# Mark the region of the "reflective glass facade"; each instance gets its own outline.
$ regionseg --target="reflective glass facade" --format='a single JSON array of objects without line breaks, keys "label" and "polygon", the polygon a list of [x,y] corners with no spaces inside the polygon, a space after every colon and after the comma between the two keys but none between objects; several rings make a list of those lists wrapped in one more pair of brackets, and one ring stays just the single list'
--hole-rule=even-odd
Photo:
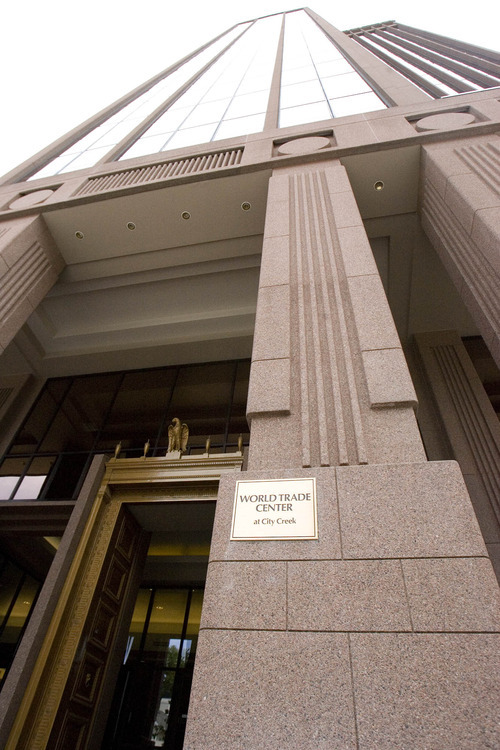
[{"label": "reflective glass facade", "polygon": [[[281,76],[279,100],[279,121],[266,127],[283,127],[384,108],[383,102],[343,56],[332,41],[303,9],[266,17],[238,25],[173,71],[151,86],[57,156],[32,177],[39,178],[89,167],[98,163],[131,158],[263,131],[267,112],[276,109],[276,103],[271,101],[271,86],[276,69]],[[280,43],[280,34],[285,22],[285,39],[283,52]]]},{"label": "reflective glass facade", "polygon": [[384,108],[384,104],[315,23],[302,11],[286,15],[285,40],[281,81],[279,126],[283,127]]}]

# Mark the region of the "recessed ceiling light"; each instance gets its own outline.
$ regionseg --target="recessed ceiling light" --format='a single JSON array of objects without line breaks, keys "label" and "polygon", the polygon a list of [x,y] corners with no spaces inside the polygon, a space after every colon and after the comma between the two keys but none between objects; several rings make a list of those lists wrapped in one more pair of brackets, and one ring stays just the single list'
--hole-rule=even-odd
[{"label": "recessed ceiling light", "polygon": [[127,223],[127,228],[132,231],[136,229],[136,224],[133,222],[131,221]]},{"label": "recessed ceiling light", "polygon": [[80,231],[76,231],[75,233],[75,237],[80,240],[82,240],[84,237],[84,233]]},{"label": "recessed ceiling light", "polygon": [[373,188],[374,186],[375,191],[379,191],[378,192],[384,189],[384,182],[380,180],[379,180],[375,182]]},{"label": "recessed ceiling light", "polygon": [[249,211],[251,208],[251,203],[247,201],[246,201],[241,204],[242,211]]},{"label": "recessed ceiling light", "polygon": [[185,220],[189,220],[191,217],[191,215],[189,211],[184,211],[181,213],[181,217]]}]

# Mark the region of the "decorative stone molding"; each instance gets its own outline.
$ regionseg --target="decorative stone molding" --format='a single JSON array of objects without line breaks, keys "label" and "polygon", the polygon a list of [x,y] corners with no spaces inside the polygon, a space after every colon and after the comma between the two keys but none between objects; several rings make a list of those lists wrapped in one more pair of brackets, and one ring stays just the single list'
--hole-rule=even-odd
[{"label": "decorative stone molding", "polygon": [[56,192],[52,189],[45,189],[30,192],[18,197],[9,204],[9,209],[17,210],[37,205],[43,203]]},{"label": "decorative stone molding", "polygon": [[311,136],[287,141],[279,145],[277,149],[279,155],[293,155],[311,153],[330,147],[331,143],[329,138],[322,136]]},{"label": "decorative stone molding", "polygon": [[132,169],[126,169],[90,178],[76,191],[75,196],[94,194],[127,187],[158,182],[169,178],[210,171],[236,166],[240,164],[244,149],[237,148],[232,150],[208,153],[183,159],[177,159]]},{"label": "decorative stone molding", "polygon": [[451,130],[469,125],[476,122],[476,118],[472,113],[456,112],[450,112],[446,113],[441,113],[427,116],[416,121],[414,125],[417,132],[425,132],[439,130]]},{"label": "decorative stone molding", "polygon": [[[421,180],[421,202],[420,209],[423,227],[441,259],[497,363],[500,363],[500,228],[498,220],[500,209],[500,140],[496,137],[471,139],[469,144],[424,146]],[[479,177],[479,168],[484,168],[484,176]]]},{"label": "decorative stone molding", "polygon": [[38,305],[55,282],[60,272],[64,266],[64,262],[41,216],[32,218],[14,219],[0,228],[0,352],[5,348]]},{"label": "decorative stone molding", "polygon": [[500,197],[500,142],[494,142],[492,141],[469,146],[457,147],[454,152],[474,174],[491,190]]},{"label": "decorative stone molding", "polygon": [[[456,332],[439,332],[415,335],[416,345],[435,399],[436,406],[455,455],[465,476],[473,476],[482,489],[481,494],[496,515],[498,528],[500,528],[500,424],[460,338]],[[477,505],[482,499],[477,497],[476,510],[480,524],[484,513]],[[486,534],[491,533],[492,524],[488,522],[485,528]]]}]

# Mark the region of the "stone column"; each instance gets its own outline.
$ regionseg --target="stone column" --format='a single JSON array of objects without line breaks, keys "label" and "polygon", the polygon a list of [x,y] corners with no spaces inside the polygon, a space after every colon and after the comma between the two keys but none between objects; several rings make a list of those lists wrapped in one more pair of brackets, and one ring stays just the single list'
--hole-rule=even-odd
[{"label": "stone column", "polygon": [[42,217],[38,216],[15,219],[0,223],[0,355],[53,285],[64,266],[64,261],[51,236]]},{"label": "stone column", "polygon": [[[321,750],[420,748],[488,748],[500,743],[496,719],[499,691],[494,689],[494,662],[498,665],[499,591],[459,468],[454,462],[426,462],[413,414],[414,392],[350,185],[341,165],[331,162],[275,172],[270,184],[248,408],[251,419],[250,466],[245,474],[221,480],[184,750]],[[318,539],[230,541],[236,479],[262,480],[313,477],[317,483]]]},{"label": "stone column", "polygon": [[472,500],[478,521],[491,558],[500,580],[500,424],[481,382],[460,338],[455,331],[415,334],[415,342],[436,406],[454,455],[459,463]]},{"label": "stone column", "polygon": [[389,307],[345,169],[337,161],[326,165],[277,170],[270,181],[248,402],[248,415],[251,425],[249,469],[292,466],[327,466],[424,460],[424,455],[414,415],[416,397]]},{"label": "stone column", "polygon": [[420,213],[423,227],[434,246],[477,325],[492,355],[500,366],[500,138],[494,135],[460,139],[454,142],[438,143],[422,147],[421,193]]}]

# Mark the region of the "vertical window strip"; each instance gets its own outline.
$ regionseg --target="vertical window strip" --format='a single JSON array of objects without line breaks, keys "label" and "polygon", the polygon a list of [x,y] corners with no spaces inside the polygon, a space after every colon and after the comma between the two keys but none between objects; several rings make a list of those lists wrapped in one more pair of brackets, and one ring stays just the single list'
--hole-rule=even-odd
[{"label": "vertical window strip", "polygon": [[465,81],[476,85],[480,88],[487,88],[499,85],[500,81],[500,71],[497,77],[483,72],[478,60],[475,64],[461,62],[457,57],[456,52],[453,48],[435,44],[429,43],[424,39],[411,39],[411,35],[400,32],[396,26],[388,29],[378,29],[374,33],[409,51],[420,55],[431,62],[439,65],[444,69],[452,72]]},{"label": "vertical window strip", "polygon": [[166,75],[159,81],[137,97],[69,147],[44,167],[29,178],[33,179],[58,174],[95,165],[120,141],[152,112],[196,72],[243,32],[251,26],[249,22],[234,27],[172,72]]},{"label": "vertical window strip", "polygon": [[[384,108],[384,104],[370,86],[343,55],[334,43],[315,21],[303,10],[287,16],[288,31],[285,35],[284,67],[281,90],[280,123],[281,127],[300,123]],[[291,85],[288,76],[293,70],[293,51],[297,38],[297,29],[300,29],[304,44],[310,57],[311,67],[315,75],[310,77],[309,82],[317,81],[317,100],[304,106],[299,102],[290,105]],[[321,88],[322,96],[318,95]]]},{"label": "vertical window strip", "polygon": [[438,99],[448,93],[455,93],[442,85],[436,85],[432,78],[416,67],[402,61],[395,55],[388,51],[384,51],[375,44],[372,38],[364,35],[360,36],[356,35],[354,38],[362,46],[421,89],[432,97]]},{"label": "vertical window strip", "polygon": [[460,93],[477,89],[477,85],[450,71],[442,64],[435,63],[426,58],[422,50],[418,50],[406,51],[398,44],[397,40],[387,39],[378,34],[370,35],[370,41],[374,43],[398,57],[404,63],[409,63],[441,84],[445,85],[453,91]]},{"label": "vertical window strip", "polygon": [[[279,37],[280,15],[260,19],[208,70],[174,102],[165,111],[120,158],[125,158],[164,151],[175,148],[261,130],[263,126],[267,102],[267,97],[271,84],[274,58]],[[230,117],[239,96],[266,91],[265,101],[256,112],[245,110],[245,114],[240,117]],[[251,84],[262,79],[261,88],[255,91]],[[237,132],[227,133],[228,126]]]},{"label": "vertical window strip", "polygon": [[254,24],[245,24],[243,29],[236,38],[231,39],[231,41],[204,65],[196,70],[193,76],[186,81],[167,99],[147,118],[126,137],[119,142],[114,149],[107,154],[105,158],[99,161],[106,162],[118,159],[124,155],[132,145],[136,143],[154,124],[161,120],[162,116],[182,98],[185,93],[193,89],[196,85],[217,63],[247,31]]}]

